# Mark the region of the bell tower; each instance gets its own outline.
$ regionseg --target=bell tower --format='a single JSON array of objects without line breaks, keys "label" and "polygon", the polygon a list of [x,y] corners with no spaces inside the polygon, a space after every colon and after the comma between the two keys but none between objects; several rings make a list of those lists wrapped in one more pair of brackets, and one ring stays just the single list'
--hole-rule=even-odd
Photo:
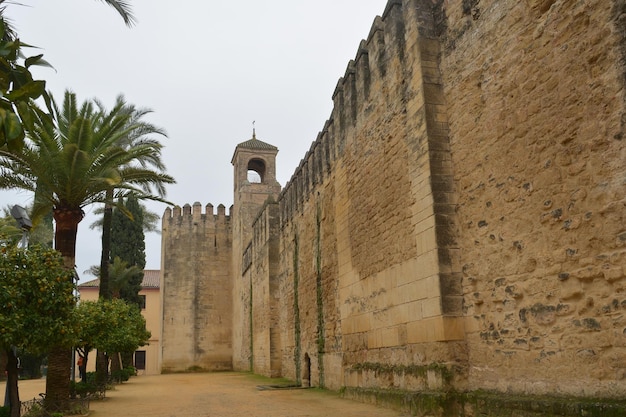
[{"label": "bell tower", "polygon": [[252,362],[253,354],[250,348],[252,344],[251,322],[252,306],[252,272],[250,268],[253,256],[252,251],[253,225],[265,204],[269,200],[277,201],[282,186],[276,181],[276,156],[279,148],[257,139],[254,129],[252,138],[237,145],[231,162],[234,167],[234,204],[231,213],[232,235],[232,277],[233,299],[233,327],[232,331],[233,349],[233,367],[237,370],[253,370]]},{"label": "bell tower", "polygon": [[234,167],[234,227],[233,231],[234,241],[238,241],[242,246],[240,251],[235,248],[234,256],[241,256],[252,236],[251,231],[253,222],[267,199],[271,197],[276,200],[281,190],[281,186],[276,179],[276,156],[279,148],[257,139],[254,128],[251,139],[237,145],[231,162]]},{"label": "bell tower", "polygon": [[237,215],[242,205],[248,206],[257,205],[259,209],[270,196],[276,199],[282,188],[276,179],[276,156],[279,148],[257,139],[254,129],[251,139],[237,145],[231,162],[234,167],[234,204]]}]

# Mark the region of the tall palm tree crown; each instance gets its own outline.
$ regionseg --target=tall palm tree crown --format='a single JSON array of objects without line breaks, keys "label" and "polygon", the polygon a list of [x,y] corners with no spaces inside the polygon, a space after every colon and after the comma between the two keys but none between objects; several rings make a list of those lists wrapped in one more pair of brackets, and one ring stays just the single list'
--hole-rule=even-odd
[{"label": "tall palm tree crown", "polygon": [[[9,152],[0,148],[0,188],[16,188],[36,192],[38,197],[33,208],[33,217],[49,211],[80,211],[89,204],[106,202],[115,205],[116,199],[130,192],[143,198],[161,201],[165,193],[164,185],[175,182],[172,177],[162,172],[164,168],[160,158],[162,146],[157,140],[144,136],[150,134],[165,135],[162,130],[140,120],[149,110],[138,110],[126,103],[122,96],[118,97],[114,108],[107,112],[100,103],[87,101],[78,107],[75,93],[67,91],[61,109],[52,101],[56,124],[43,116],[35,121],[36,129],[28,136],[24,149],[18,152]],[[116,189],[113,201],[106,199],[106,190]]]}]

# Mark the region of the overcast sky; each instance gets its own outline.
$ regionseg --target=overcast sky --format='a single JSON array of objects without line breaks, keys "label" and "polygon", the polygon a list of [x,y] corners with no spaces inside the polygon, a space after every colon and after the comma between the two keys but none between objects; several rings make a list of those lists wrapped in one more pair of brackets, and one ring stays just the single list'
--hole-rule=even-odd
[{"label": "overcast sky", "polygon": [[[360,40],[367,38],[375,16],[383,13],[387,0],[231,0],[227,1],[207,0],[130,0],[138,23],[129,29],[112,8],[97,0],[20,0],[25,5],[9,4],[6,14],[12,21],[22,41],[39,47],[55,69],[39,69],[34,71],[37,78],[46,80],[48,88],[60,102],[65,89],[72,89],[81,101],[96,97],[111,109],[116,96],[123,94],[128,102],[154,111],[147,120],[167,130],[163,160],[177,184],[168,186],[167,198],[178,206],[195,203],[231,206],[233,201],[233,169],[230,162],[236,145],[251,138],[253,120],[256,127],[257,138],[278,147],[277,180],[284,186],[331,114],[332,94],[350,59],[354,59]],[[81,281],[95,278],[82,272],[100,262],[100,232],[90,230],[93,207],[86,207],[87,216],[79,225],[76,262]],[[147,269],[160,269],[160,235],[146,235]],[[1,192],[1,205],[30,204],[31,195]],[[166,205],[148,202],[148,208],[162,216]],[[26,51],[28,57],[38,51]]]}]

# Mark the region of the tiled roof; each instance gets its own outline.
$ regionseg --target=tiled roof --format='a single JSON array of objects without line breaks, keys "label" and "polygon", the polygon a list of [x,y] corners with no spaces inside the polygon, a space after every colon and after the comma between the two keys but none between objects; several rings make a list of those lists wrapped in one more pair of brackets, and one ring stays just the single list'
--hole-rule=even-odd
[{"label": "tiled roof", "polygon": [[144,276],[141,284],[142,288],[160,288],[160,270],[144,270]]},{"label": "tiled roof", "polygon": [[253,138],[247,141],[241,143],[236,146],[239,148],[241,148],[257,150],[277,150],[278,148],[274,146],[264,142],[257,139],[256,140],[256,136],[253,136]]},{"label": "tiled roof", "polygon": [[[144,276],[141,285],[142,288],[160,288],[160,270],[144,270]],[[80,288],[99,288],[99,279],[95,279],[90,281],[83,283],[78,286]]]},{"label": "tiled roof", "polygon": [[98,288],[99,286],[99,279],[95,279],[78,285],[79,288]]}]

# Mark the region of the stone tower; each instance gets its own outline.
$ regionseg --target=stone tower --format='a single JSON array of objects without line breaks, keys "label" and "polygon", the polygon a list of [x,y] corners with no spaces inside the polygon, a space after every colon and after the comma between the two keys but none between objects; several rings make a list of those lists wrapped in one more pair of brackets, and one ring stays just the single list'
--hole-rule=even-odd
[{"label": "stone tower", "polygon": [[228,370],[232,368],[232,294],[231,269],[232,253],[231,238],[232,234],[230,217],[223,205],[218,205],[216,214],[212,205],[208,203],[203,214],[201,204],[197,202],[191,205],[166,209],[162,222],[162,266],[161,287],[163,320],[162,333],[165,341],[162,345],[162,372],[174,372],[198,369],[213,370]]},{"label": "stone tower", "polygon": [[232,231],[233,235],[233,294],[234,300],[233,323],[237,323],[233,329],[234,369],[248,369],[250,365],[247,359],[240,363],[236,362],[242,358],[250,358],[249,354],[240,350],[248,350],[250,345],[247,341],[249,337],[248,325],[249,321],[246,308],[249,304],[250,296],[249,282],[245,283],[242,277],[251,264],[250,244],[252,236],[252,226],[257,216],[268,199],[275,201],[282,189],[276,178],[276,156],[279,148],[257,139],[254,129],[252,138],[237,145],[231,162],[234,168],[234,198]]},{"label": "stone tower", "polygon": [[234,214],[237,219],[233,235],[247,245],[251,237],[251,226],[259,211],[268,198],[276,199],[282,188],[276,179],[276,156],[279,148],[257,139],[254,131],[251,139],[237,145],[231,162],[234,167]]}]

